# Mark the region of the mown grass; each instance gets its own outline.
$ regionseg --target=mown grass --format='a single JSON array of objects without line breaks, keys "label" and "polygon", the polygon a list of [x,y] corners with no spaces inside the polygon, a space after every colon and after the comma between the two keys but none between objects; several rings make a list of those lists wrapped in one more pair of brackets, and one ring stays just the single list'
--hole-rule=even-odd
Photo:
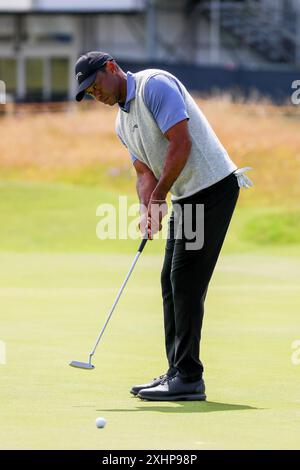
[{"label": "mown grass", "polygon": [[[205,365],[208,402],[142,402],[128,393],[133,384],[143,383],[165,371],[167,365],[164,348],[163,323],[159,276],[163,257],[153,254],[153,245],[146,248],[134,271],[93,359],[96,369],[90,372],[69,368],[69,360],[85,361],[132,261],[134,254],[42,253],[0,253],[1,340],[7,345],[7,365],[1,365],[0,449],[289,449],[299,449],[299,367],[291,362],[292,344],[299,336],[299,285],[300,266],[298,260],[261,253],[245,253],[222,256],[215,271],[208,294],[200,355]],[[99,431],[94,424],[97,416],[106,417],[107,426]]]},{"label": "mown grass", "polygon": [[[119,193],[94,186],[89,186],[50,182],[33,182],[3,181],[0,184],[0,209],[1,219],[0,242],[1,251],[28,252],[81,252],[110,253],[117,252],[132,253],[137,247],[138,239],[119,239],[120,218],[118,213],[119,201]],[[297,246],[300,242],[300,220],[299,212],[295,210],[287,211],[279,207],[249,207],[238,204],[237,208],[234,214],[224,247],[224,253],[243,252],[255,250],[259,247],[279,247],[285,251],[287,247]],[[100,240],[97,236],[96,231],[100,218],[96,213],[98,207],[102,202],[112,204],[116,209],[116,238]],[[164,229],[153,243],[151,250],[156,253],[163,253],[167,228],[167,216],[164,220]],[[127,200],[127,207],[136,202],[135,194],[130,194]],[[127,217],[127,226],[135,221],[136,215]]]},{"label": "mown grass", "polygon": [[266,245],[270,244],[274,245],[289,244],[296,244],[300,242],[300,211],[291,210],[285,212],[279,209],[275,208],[273,210],[267,209],[269,210],[260,211],[246,222],[241,235],[247,239],[258,245]]}]

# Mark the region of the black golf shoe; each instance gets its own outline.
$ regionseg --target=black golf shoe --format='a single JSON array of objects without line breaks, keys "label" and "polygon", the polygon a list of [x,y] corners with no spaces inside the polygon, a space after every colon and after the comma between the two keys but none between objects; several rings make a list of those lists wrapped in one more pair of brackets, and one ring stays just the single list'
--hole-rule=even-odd
[{"label": "black golf shoe", "polygon": [[157,386],[160,385],[163,380],[169,377],[167,374],[163,374],[157,378],[155,378],[150,382],[146,384],[139,385],[133,386],[129,393],[134,394],[132,395],[137,396],[140,391],[139,390],[152,388]]},{"label": "black golf shoe", "polygon": [[172,401],[195,400],[203,401],[206,400],[205,389],[205,385],[203,379],[193,382],[184,382],[177,376],[171,378],[166,377],[163,381],[162,379],[160,384],[154,387],[150,388],[141,389],[138,394],[138,397],[144,400],[157,401]]}]

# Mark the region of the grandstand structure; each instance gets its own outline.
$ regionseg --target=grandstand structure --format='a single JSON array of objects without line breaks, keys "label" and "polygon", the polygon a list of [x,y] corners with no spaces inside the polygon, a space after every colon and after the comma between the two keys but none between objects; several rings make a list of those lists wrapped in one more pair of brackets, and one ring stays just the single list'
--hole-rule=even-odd
[{"label": "grandstand structure", "polygon": [[89,50],[107,50],[121,62],[139,67],[162,65],[166,67],[207,67],[227,70],[241,68],[255,70],[287,70],[296,71],[300,69],[300,0],[238,0],[234,1],[210,0],[16,0],[0,0],[0,78],[6,85],[7,91],[15,101],[44,101],[73,99],[75,94],[74,63],[80,54]]}]

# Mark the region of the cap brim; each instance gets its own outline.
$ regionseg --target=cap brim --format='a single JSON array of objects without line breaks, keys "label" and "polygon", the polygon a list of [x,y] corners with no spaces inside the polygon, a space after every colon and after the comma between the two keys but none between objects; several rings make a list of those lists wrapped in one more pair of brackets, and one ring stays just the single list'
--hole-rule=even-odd
[{"label": "cap brim", "polygon": [[88,77],[80,84],[76,94],[76,101],[80,102],[83,98],[85,94],[85,90],[90,87],[95,80],[96,79],[97,71]]}]

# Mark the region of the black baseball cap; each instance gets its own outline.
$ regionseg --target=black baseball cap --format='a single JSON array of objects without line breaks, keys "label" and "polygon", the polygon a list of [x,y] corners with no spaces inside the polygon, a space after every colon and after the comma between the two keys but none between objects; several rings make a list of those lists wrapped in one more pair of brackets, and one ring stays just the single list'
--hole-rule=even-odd
[{"label": "black baseball cap", "polygon": [[79,86],[77,91],[76,98],[77,101],[81,101],[83,99],[86,89],[89,88],[96,78],[97,71],[105,65],[107,61],[114,60],[112,56],[104,52],[96,51],[91,51],[81,56],[77,61],[75,67],[75,75]]}]

